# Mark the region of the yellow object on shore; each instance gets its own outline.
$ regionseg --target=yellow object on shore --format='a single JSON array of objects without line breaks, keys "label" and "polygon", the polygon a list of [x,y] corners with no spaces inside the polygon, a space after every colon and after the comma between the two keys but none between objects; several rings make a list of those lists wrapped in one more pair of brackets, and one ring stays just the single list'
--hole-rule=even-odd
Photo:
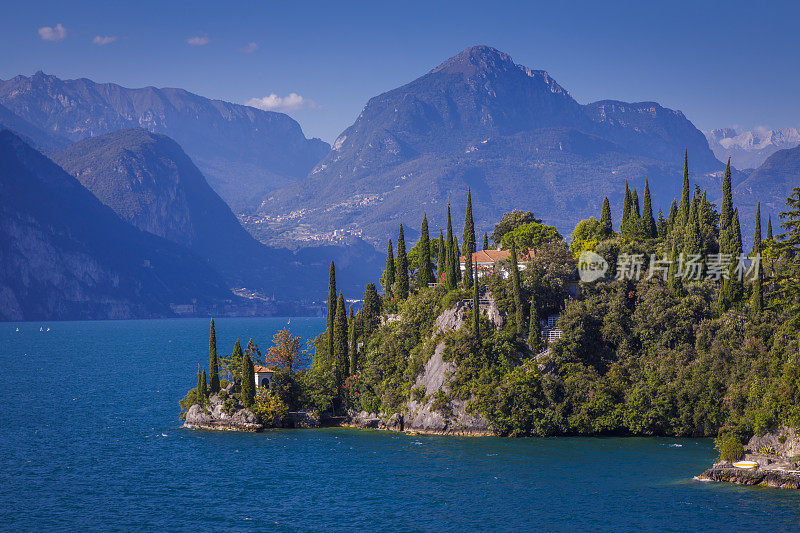
[{"label": "yellow object on shore", "polygon": [[753,461],[739,461],[739,462],[732,463],[734,467],[744,469],[753,469],[758,467],[759,466],[757,462]]}]

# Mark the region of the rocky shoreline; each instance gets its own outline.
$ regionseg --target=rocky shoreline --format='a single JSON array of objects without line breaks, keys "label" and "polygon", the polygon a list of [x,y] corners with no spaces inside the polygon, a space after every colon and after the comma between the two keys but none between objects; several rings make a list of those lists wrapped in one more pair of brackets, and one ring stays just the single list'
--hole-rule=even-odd
[{"label": "rocky shoreline", "polygon": [[725,461],[716,463],[696,478],[700,480],[732,483],[753,486],[762,486],[791,489],[800,489],[800,437],[793,428],[782,427],[763,435],[752,437],[745,447],[743,461],[755,461],[759,467],[752,469],[737,468],[731,462]]}]

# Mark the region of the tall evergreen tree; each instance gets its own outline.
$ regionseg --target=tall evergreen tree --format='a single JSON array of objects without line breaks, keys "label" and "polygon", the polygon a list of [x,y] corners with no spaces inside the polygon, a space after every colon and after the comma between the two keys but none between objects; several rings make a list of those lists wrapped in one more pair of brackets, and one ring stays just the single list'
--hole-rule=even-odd
[{"label": "tall evergreen tree", "polygon": [[244,358],[241,346],[239,339],[237,339],[233,351],[233,353],[231,358],[237,369],[238,369],[233,377],[234,379],[239,381],[239,388],[241,391],[242,384],[245,371],[243,362]]},{"label": "tall evergreen tree", "polygon": [[658,218],[656,226],[657,230],[657,236],[661,239],[665,238],[668,232],[668,225],[667,221],[663,216],[661,208],[659,206],[658,214]]},{"label": "tall evergreen tree", "polygon": [[361,324],[362,329],[361,334],[365,342],[375,331],[378,327],[380,315],[380,300],[374,283],[368,283],[365,288],[364,303],[360,313],[362,317]]},{"label": "tall evergreen tree", "polygon": [[637,222],[641,217],[641,213],[639,200],[638,195],[636,188],[634,188],[631,193],[631,213]]},{"label": "tall evergreen tree", "polygon": [[333,353],[333,326],[336,309],[336,293],[337,295],[335,268],[334,261],[331,261],[329,272],[329,283],[327,309],[327,340],[328,356],[331,357]]},{"label": "tall evergreen tree", "polygon": [[397,248],[397,257],[396,261],[397,269],[395,275],[397,282],[397,290],[398,294],[396,295],[399,299],[404,300],[409,297],[409,280],[408,261],[406,251],[403,226],[400,224]]},{"label": "tall evergreen tree", "polygon": [[253,404],[255,393],[254,375],[253,368],[253,363],[248,354],[242,352],[240,341],[237,339],[234,349],[233,358],[239,362],[240,384],[239,382],[240,398],[245,407],[248,408]]},{"label": "tall evergreen tree", "polygon": [[453,275],[456,283],[460,282],[461,280],[460,257],[461,259],[462,254],[459,248],[457,237],[454,236],[453,245],[453,252],[454,256],[453,267]]},{"label": "tall evergreen tree", "polygon": [[348,321],[349,331],[349,339],[350,343],[349,350],[349,359],[350,357],[349,366],[350,364],[349,374],[352,375],[356,374],[358,361],[358,347],[359,329],[352,305],[350,308],[350,313]]},{"label": "tall evergreen tree", "polygon": [[198,363],[197,374],[197,382],[196,389],[198,396],[202,397],[202,389],[203,391],[201,368],[199,364]]},{"label": "tall evergreen tree", "polygon": [[464,282],[465,288],[469,289],[473,281],[472,254],[470,251],[466,250],[464,252],[465,261]]},{"label": "tall evergreen tree", "polygon": [[443,234],[440,227],[440,233],[438,241],[437,250],[437,282],[446,268],[447,260],[447,247],[445,246]]},{"label": "tall evergreen tree", "polygon": [[686,232],[684,236],[683,248],[683,252],[687,258],[692,255],[701,254],[702,248],[698,215],[698,204],[697,197],[695,197],[695,201],[692,202],[688,221],[686,225]]},{"label": "tall evergreen tree", "polygon": [[220,383],[218,361],[214,320],[212,317],[210,325],[209,351],[210,361],[210,390],[212,394],[219,392],[220,388]]},{"label": "tall evergreen tree", "polygon": [[681,227],[685,226],[688,221],[690,208],[690,194],[689,185],[688,162],[688,151],[685,151],[683,181],[681,200],[678,209],[676,220],[677,225]]},{"label": "tall evergreen tree", "polygon": [[668,231],[670,232],[674,229],[676,221],[677,215],[677,202],[674,198],[671,204],[670,209],[667,220]]},{"label": "tall evergreen tree", "polygon": [[772,240],[773,238],[773,233],[771,219],[771,214],[769,214],[768,217],[767,231],[766,238],[768,240]]},{"label": "tall evergreen tree", "polygon": [[424,213],[420,235],[420,253],[418,273],[417,274],[418,284],[421,290],[428,287],[428,284],[433,282],[433,275],[431,261],[431,253],[428,223],[426,215]]},{"label": "tall evergreen tree", "polygon": [[511,270],[510,274],[511,276],[514,302],[515,320],[515,328],[518,335],[522,334],[524,330],[524,311],[522,305],[522,293],[520,277],[515,243],[512,239],[510,258],[511,264],[510,266]]},{"label": "tall evergreen tree", "polygon": [[629,226],[631,217],[632,205],[632,199],[628,184],[626,180],[625,188],[625,192],[623,204],[623,209],[622,220],[620,226],[620,233],[626,236],[629,235]]},{"label": "tall evergreen tree", "polygon": [[729,278],[724,281],[722,289],[719,296],[719,305],[720,311],[725,311],[741,300],[743,293],[743,284],[735,270],[743,251],[738,209],[734,209],[729,236],[729,248],[728,252],[732,260],[729,271]]},{"label": "tall evergreen tree", "polygon": [[484,231],[483,240],[483,245],[482,249],[484,250],[488,250],[489,249],[489,245],[488,236],[486,231]]},{"label": "tall evergreen tree", "polygon": [[723,191],[722,202],[719,220],[719,247],[720,253],[728,254],[732,253],[733,246],[732,241],[731,229],[733,217],[733,210],[731,186],[730,159],[729,157],[723,180]]},{"label": "tall evergreen tree", "polygon": [[462,236],[463,249],[465,257],[469,254],[476,252],[476,240],[473,216],[471,194],[471,188],[468,188],[468,195],[465,215],[464,230]]},{"label": "tall evergreen tree", "polygon": [[530,308],[530,317],[529,326],[528,343],[533,354],[538,354],[542,347],[542,341],[540,327],[539,317],[535,301],[532,297]]},{"label": "tall evergreen tree", "polygon": [[[759,263],[753,284],[751,303],[751,311],[754,317],[758,317],[761,313],[763,309],[763,297],[762,293],[763,277],[761,265]],[[752,255],[754,256],[761,253],[761,226],[760,201],[757,205],[753,248]]]},{"label": "tall evergreen tree", "polygon": [[605,196],[602,204],[599,228],[599,236],[603,239],[609,239],[613,234],[613,230],[610,206],[607,196]]},{"label": "tall evergreen tree", "polygon": [[337,304],[334,322],[334,374],[338,388],[346,377],[349,365],[348,344],[348,336],[347,313],[344,298],[340,292]]},{"label": "tall evergreen tree", "polygon": [[477,270],[474,275],[473,284],[473,300],[472,304],[473,310],[473,334],[477,342],[481,343],[480,323],[479,300],[479,291]]},{"label": "tall evergreen tree", "polygon": [[206,370],[207,369],[203,368],[201,380],[201,385],[202,389],[201,396],[204,398],[208,397],[207,377]]},{"label": "tall evergreen tree", "polygon": [[454,263],[457,265],[458,259],[453,249],[453,244],[454,240],[450,210],[450,206],[448,203],[447,211],[446,250],[446,267],[447,285],[449,290],[455,289],[456,283]]},{"label": "tall evergreen tree", "polygon": [[642,237],[646,239],[654,238],[658,236],[657,228],[653,216],[649,186],[648,180],[646,179],[643,202],[642,223],[641,221],[642,233]]},{"label": "tall evergreen tree", "polygon": [[392,292],[395,281],[395,263],[391,239],[389,239],[388,243],[385,276],[385,284],[384,291],[386,296],[390,299],[392,298]]}]

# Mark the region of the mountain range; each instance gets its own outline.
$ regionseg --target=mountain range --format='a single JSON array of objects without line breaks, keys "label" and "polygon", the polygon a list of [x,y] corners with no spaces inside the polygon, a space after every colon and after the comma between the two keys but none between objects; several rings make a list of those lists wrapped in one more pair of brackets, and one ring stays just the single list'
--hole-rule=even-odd
[{"label": "mountain range", "polygon": [[796,128],[786,128],[777,130],[760,127],[750,130],[744,130],[740,128],[732,127],[711,130],[704,132],[710,147],[720,161],[726,161],[730,156],[732,165],[740,169],[753,169],[764,163],[769,156],[781,149],[793,148],[800,145],[800,131]]},{"label": "mountain range", "polygon": [[[382,268],[386,237],[395,237],[399,222],[405,225],[407,242],[413,243],[424,212],[436,233],[451,202],[457,227],[470,186],[477,231],[490,230],[502,213],[516,208],[530,210],[568,236],[579,219],[598,215],[603,195],[610,197],[613,217],[619,221],[626,182],[641,193],[648,178],[656,210],[666,210],[680,190],[684,151],[688,151],[691,182],[709,190],[710,198],[719,203],[723,166],[713,153],[706,138],[682,113],[651,102],[626,103],[610,99],[581,105],[546,72],[516,64],[506,53],[479,45],[463,51],[412,82],[370,99],[355,122],[339,136],[332,147],[304,136],[298,124],[285,115],[201,97],[180,89],[132,89],[85,80],[63,80],[40,73],[0,82],[0,131],[0,150],[0,190],[4,216],[0,223],[0,244],[5,262],[0,277],[0,319],[167,317],[187,306],[197,314],[234,310],[249,302],[277,300],[283,306],[271,312],[306,313],[311,302],[325,297],[329,262],[336,261],[338,286],[349,298],[360,294],[366,281],[376,279]],[[744,236],[750,235],[757,202],[762,202],[762,216],[779,214],[792,187],[800,182],[800,147],[774,151],[756,170],[733,170],[735,203],[740,210]],[[749,145],[770,149],[793,137],[791,131]],[[719,139],[733,139],[729,133],[719,132]]]},{"label": "mountain range", "polygon": [[693,181],[712,190],[719,189],[722,168],[703,135],[682,113],[651,102],[630,103],[608,100],[581,105],[546,72],[518,65],[507,54],[483,45],[463,51],[414,81],[370,99],[354,123],[337,138],[330,152],[306,178],[269,194],[259,208],[262,222],[270,225],[275,243],[302,222],[318,233],[362,231],[364,236],[380,248],[401,222],[416,229],[426,211],[435,226],[443,226],[446,203],[453,203],[455,212],[463,212],[467,187],[472,187],[476,225],[488,230],[503,212],[515,208],[527,208],[568,235],[579,219],[598,215],[604,194],[609,196],[618,217],[626,182],[642,191],[647,177],[656,203],[666,210],[680,189],[684,150],[688,150]]},{"label": "mountain range", "polygon": [[0,247],[3,259],[0,269],[0,320],[117,318],[173,316],[172,305],[217,304],[234,299],[220,275],[202,260],[181,246],[135,228],[123,221],[74,178],[8,130],[1,130],[0,135],[0,203],[3,215],[0,219]]},{"label": "mountain range", "polygon": [[[132,89],[109,83],[96,83],[87,79],[63,80],[40,71],[29,77],[19,76],[0,82],[0,103],[21,119],[48,134],[49,140],[21,131],[41,147],[51,151],[84,138],[102,135],[118,130],[139,127],[169,136],[179,143],[208,178],[210,185],[235,209],[245,211],[259,201],[268,191],[304,177],[329,150],[329,145],[318,139],[306,139],[298,123],[284,114],[202,97],[182,89],[149,87]],[[10,129],[20,132],[18,127],[5,124]],[[0,125],[3,119],[0,109]]]}]

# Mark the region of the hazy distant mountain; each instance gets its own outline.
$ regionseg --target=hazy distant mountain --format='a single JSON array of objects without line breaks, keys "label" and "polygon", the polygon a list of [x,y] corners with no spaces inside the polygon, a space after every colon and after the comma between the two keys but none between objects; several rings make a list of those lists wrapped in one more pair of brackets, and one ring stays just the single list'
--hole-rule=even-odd
[{"label": "hazy distant mountain", "polygon": [[306,139],[299,125],[287,115],[202,97],[180,89],[151,87],[132,89],[109,83],[96,83],[87,79],[65,80],[38,72],[31,77],[19,76],[0,83],[0,103],[25,120],[56,136],[73,141],[122,129],[138,127],[168,135],[180,144],[208,177],[210,185],[235,209],[245,208],[262,198],[266,192],[305,176],[330,148],[320,139]]},{"label": "hazy distant mountain", "polygon": [[319,233],[363,229],[364,235],[379,244],[395,232],[400,221],[417,229],[425,211],[435,227],[442,224],[447,201],[453,201],[455,214],[462,216],[467,185],[472,187],[477,227],[488,230],[505,209],[527,208],[564,231],[571,231],[577,219],[599,214],[603,195],[609,195],[618,218],[626,179],[641,192],[648,176],[655,198],[666,209],[680,188],[684,149],[688,149],[693,180],[704,186],[718,186],[721,165],[710,150],[704,136],[680,113],[651,102],[633,103],[602,101],[582,106],[546,72],[515,64],[507,54],[480,45],[463,51],[415,81],[371,99],[353,124],[338,137],[329,155],[319,163],[306,180],[288,186],[267,196],[259,211],[279,233],[283,228],[288,234],[301,222]]},{"label": "hazy distant mountain", "polygon": [[[745,238],[752,242],[756,204],[761,201],[761,214],[766,221],[767,213],[772,213],[774,233],[779,233],[784,230],[779,229],[777,215],[781,212],[788,210],[784,200],[791,194],[793,188],[800,186],[800,145],[794,148],[779,150],[768,157],[764,163],[756,169],[741,183],[735,187],[733,191],[735,204],[744,214],[742,218],[742,231]],[[762,222],[762,231],[766,231],[765,221]]]},{"label": "hazy distant mountain", "polygon": [[704,132],[710,147],[721,161],[725,161],[731,156],[732,165],[740,169],[746,169],[755,168],[764,163],[770,155],[782,149],[791,148],[800,145],[800,131],[795,128],[787,128],[780,130],[774,130],[763,127],[759,127],[752,130],[743,130],[739,128],[721,128]]},{"label": "hazy distant mountain", "polygon": [[131,226],[102,204],[75,179],[7,129],[0,132],[0,237],[3,260],[0,264],[0,320],[123,318],[174,315],[169,304],[214,303],[233,298],[219,275],[203,261],[184,248]]},{"label": "hazy distant mountain", "polygon": [[20,137],[27,143],[38,149],[49,152],[55,151],[64,148],[70,144],[69,140],[46,131],[31,123],[16,114],[4,106],[0,104],[0,129],[6,129],[11,131]]},{"label": "hazy distant mountain", "polygon": [[[210,187],[202,174],[177,143],[168,137],[141,129],[130,129],[85,139],[54,155],[54,160],[124,219],[139,228],[188,247],[220,272],[230,287],[245,287],[285,301],[324,297],[329,263],[332,258],[343,265],[350,262],[349,272],[341,275],[340,282],[350,297],[360,294],[364,280],[378,275],[381,258],[368,246],[355,243],[348,247],[326,247],[319,249],[301,249],[295,252],[265,246],[252,237],[242,226],[226,204]],[[325,261],[319,255],[324,251]]]}]

